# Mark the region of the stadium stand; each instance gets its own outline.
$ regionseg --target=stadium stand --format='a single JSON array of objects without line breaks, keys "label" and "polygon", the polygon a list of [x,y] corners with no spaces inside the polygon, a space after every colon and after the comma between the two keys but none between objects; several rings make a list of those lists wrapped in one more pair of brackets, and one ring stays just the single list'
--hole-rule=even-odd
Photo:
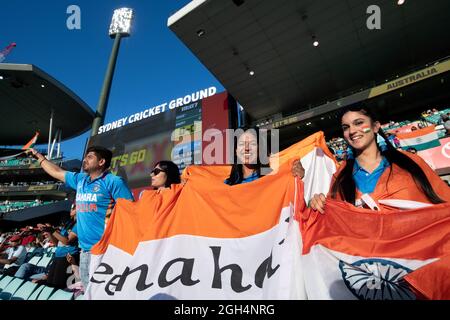
[{"label": "stadium stand", "polygon": [[[7,275],[0,275],[0,300],[72,300],[74,297],[74,292],[50,287],[49,286]],[[25,263],[27,263],[46,268],[52,263],[56,249],[56,247],[50,247],[40,250],[34,247],[30,247],[28,250],[27,257]],[[76,300],[83,300],[83,295],[77,295]]]},{"label": "stadium stand", "polygon": [[0,212],[8,212],[25,209],[26,208],[30,208],[38,206],[43,206],[54,203],[57,201],[51,200],[49,201],[15,201],[6,203],[4,202],[0,204]]},{"label": "stadium stand", "polygon": [[31,295],[38,287],[39,286],[37,283],[29,282],[25,282],[12,296],[10,300],[28,300],[28,299]]}]

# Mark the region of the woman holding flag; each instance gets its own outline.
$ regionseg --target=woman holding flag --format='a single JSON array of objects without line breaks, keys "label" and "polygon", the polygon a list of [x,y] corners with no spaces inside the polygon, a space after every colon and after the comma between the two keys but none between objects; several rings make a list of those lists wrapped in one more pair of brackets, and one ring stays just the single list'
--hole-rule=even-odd
[{"label": "woman holding flag", "polygon": [[[430,204],[450,202],[450,191],[448,187],[430,167],[419,156],[397,150],[387,141],[380,124],[373,115],[361,107],[346,109],[341,118],[341,124],[344,138],[349,146],[347,159],[334,175],[328,198],[343,200],[359,207],[369,207],[374,210],[391,210],[397,208],[405,208]],[[322,213],[324,212],[326,198],[324,194],[315,194],[310,202],[310,207]]]},{"label": "woman holding flag", "polygon": [[160,191],[164,189],[169,188],[171,184],[177,184],[181,183],[181,181],[178,167],[174,162],[166,160],[162,160],[155,164],[153,169],[150,174],[151,178],[151,185],[152,189]]},{"label": "woman holding flag", "polygon": [[[269,162],[268,141],[262,137],[260,131],[252,128],[245,127],[237,130],[243,130],[237,139],[236,147],[234,150],[234,163],[232,166],[229,177],[224,182],[230,186],[240,184],[251,182],[258,179],[263,175],[271,172]],[[293,176],[302,179],[305,173],[300,161],[296,159],[293,163],[291,170]]]}]

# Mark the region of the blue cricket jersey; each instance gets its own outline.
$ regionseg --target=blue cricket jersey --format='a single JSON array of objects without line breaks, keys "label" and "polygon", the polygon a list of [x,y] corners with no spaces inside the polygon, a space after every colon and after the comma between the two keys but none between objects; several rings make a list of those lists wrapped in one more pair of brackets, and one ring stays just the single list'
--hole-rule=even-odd
[{"label": "blue cricket jersey", "polygon": [[366,193],[369,194],[373,192],[379,179],[386,169],[390,167],[390,163],[386,159],[385,157],[382,157],[382,160],[379,165],[372,173],[368,173],[365,169],[360,166],[357,160],[355,160],[353,170],[353,177],[356,186],[359,191],[364,194]]},{"label": "blue cricket jersey", "polygon": [[118,198],[124,198],[129,200],[133,200],[133,195],[122,178],[114,175],[108,171],[91,181],[90,175],[83,173],[67,172],[65,175],[65,182],[68,187],[76,190],[77,233],[78,237],[79,245],[84,251],[90,251],[91,247],[100,240],[104,232],[106,215],[113,209]]},{"label": "blue cricket jersey", "polygon": [[[79,251],[78,244],[78,240],[73,243],[74,244],[68,245],[62,245],[57,247],[55,251],[55,257],[66,257],[67,254],[76,255]],[[68,237],[69,233],[69,228],[68,230],[65,226],[60,232],[61,236]],[[76,234],[77,234],[77,228],[76,224],[75,224],[70,231]]]},{"label": "blue cricket jersey", "polygon": [[[240,184],[248,183],[256,180],[260,178],[260,177],[256,171],[249,176],[245,178],[243,178],[242,182]],[[227,178],[224,182],[225,184],[229,184],[229,180]]]}]

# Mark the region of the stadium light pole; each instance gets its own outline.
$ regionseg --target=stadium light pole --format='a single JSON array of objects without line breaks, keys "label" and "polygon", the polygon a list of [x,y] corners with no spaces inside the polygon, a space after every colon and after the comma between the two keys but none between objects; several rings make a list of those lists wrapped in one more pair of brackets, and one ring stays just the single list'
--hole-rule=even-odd
[{"label": "stadium light pole", "polygon": [[98,132],[99,128],[103,124],[105,117],[109,96],[113,77],[121,41],[122,38],[130,36],[131,27],[134,16],[133,9],[126,8],[115,9],[109,31],[109,36],[114,39],[115,39],[104,80],[97,107],[96,115],[95,116],[92,127],[91,136],[95,136]]}]

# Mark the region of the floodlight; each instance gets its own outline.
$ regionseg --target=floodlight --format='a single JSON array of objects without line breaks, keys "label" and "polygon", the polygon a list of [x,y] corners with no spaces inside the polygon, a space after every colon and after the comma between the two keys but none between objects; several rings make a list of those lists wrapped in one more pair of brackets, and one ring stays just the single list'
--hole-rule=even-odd
[{"label": "floodlight", "polygon": [[122,37],[130,36],[132,22],[134,15],[133,9],[129,8],[121,8],[114,10],[114,12],[109,30],[110,37],[114,38],[116,34],[121,34]]}]

